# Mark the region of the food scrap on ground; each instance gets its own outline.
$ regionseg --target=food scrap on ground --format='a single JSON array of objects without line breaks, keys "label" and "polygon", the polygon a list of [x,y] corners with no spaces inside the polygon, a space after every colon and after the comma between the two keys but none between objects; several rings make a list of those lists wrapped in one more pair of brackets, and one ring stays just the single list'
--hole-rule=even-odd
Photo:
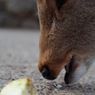
[{"label": "food scrap on ground", "polygon": [[34,87],[30,79],[28,78],[22,78],[24,79],[19,79],[11,82],[6,85],[1,91],[0,95],[37,95]]}]

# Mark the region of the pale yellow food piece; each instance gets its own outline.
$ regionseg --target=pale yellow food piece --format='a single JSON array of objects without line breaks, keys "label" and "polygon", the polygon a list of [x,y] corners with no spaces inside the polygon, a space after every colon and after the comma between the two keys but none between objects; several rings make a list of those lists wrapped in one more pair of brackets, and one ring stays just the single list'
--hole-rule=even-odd
[{"label": "pale yellow food piece", "polygon": [[32,83],[29,78],[24,78],[22,79],[17,80],[10,82],[7,86],[6,84],[6,88],[5,86],[1,91],[0,95],[37,95],[34,88]]}]

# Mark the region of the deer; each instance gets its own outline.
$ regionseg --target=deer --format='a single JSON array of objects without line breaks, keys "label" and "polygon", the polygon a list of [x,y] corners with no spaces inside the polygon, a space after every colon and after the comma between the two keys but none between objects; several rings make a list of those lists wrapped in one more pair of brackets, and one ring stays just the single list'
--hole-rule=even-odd
[{"label": "deer", "polygon": [[38,66],[39,70],[44,78],[48,80],[55,80],[63,69],[65,69],[66,72],[65,73],[64,80],[66,84],[73,84],[78,82],[86,73],[94,62],[95,60],[95,0],[36,0],[37,4],[38,14],[40,26],[40,32],[39,51]]}]

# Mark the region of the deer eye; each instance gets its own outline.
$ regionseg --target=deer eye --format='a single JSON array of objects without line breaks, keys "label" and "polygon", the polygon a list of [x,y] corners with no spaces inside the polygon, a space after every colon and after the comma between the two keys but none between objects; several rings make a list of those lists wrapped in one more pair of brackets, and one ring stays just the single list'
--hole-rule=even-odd
[{"label": "deer eye", "polygon": [[63,4],[65,4],[67,0],[55,0],[56,2],[56,4],[59,10],[61,8]]}]

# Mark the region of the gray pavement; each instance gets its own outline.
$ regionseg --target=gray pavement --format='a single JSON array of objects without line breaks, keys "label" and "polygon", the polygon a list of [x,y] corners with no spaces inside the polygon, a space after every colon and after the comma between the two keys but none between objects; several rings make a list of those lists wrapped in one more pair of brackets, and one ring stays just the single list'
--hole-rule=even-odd
[{"label": "gray pavement", "polygon": [[4,30],[0,30],[0,80],[1,84],[0,82],[0,87],[4,86],[5,83],[12,80],[13,79],[17,79],[21,77],[28,76],[24,73],[26,72],[28,74],[29,74],[37,68],[38,51],[38,44],[39,32],[37,31],[32,31],[32,32],[28,30],[12,30],[2,29]]},{"label": "gray pavement", "polygon": [[[39,46],[39,33],[38,31],[28,30],[13,30],[1,29],[0,32],[0,88],[1,88],[10,81],[21,78],[25,77],[29,77],[33,82],[36,89],[39,95],[95,95],[95,64],[91,67],[87,74],[81,79],[79,83],[72,86],[66,86],[63,80],[64,78],[64,71],[65,73],[64,69],[59,76],[55,81],[48,81],[42,78],[38,70],[37,65],[38,60]],[[60,84],[62,85],[57,85]]]}]

